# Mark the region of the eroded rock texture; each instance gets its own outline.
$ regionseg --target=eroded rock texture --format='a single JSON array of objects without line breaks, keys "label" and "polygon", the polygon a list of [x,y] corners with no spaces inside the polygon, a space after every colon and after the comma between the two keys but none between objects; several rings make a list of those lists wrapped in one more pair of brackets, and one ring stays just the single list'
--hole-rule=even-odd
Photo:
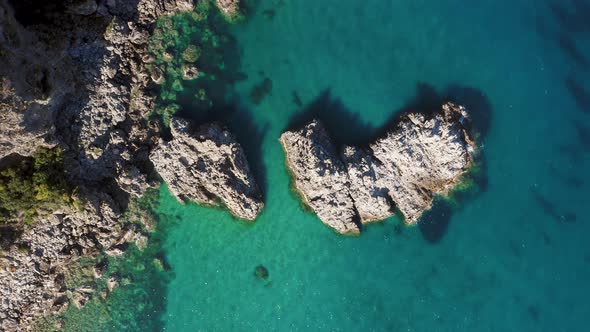
[{"label": "eroded rock texture", "polygon": [[439,111],[429,115],[414,113],[404,115],[395,128],[369,146],[367,150],[354,147],[345,147],[340,157],[322,125],[316,119],[300,130],[284,132],[280,140],[286,154],[287,165],[293,174],[295,186],[301,193],[305,201],[316,213],[323,222],[340,233],[354,233],[360,231],[355,222],[357,217],[363,223],[385,219],[393,214],[394,208],[398,208],[408,224],[416,223],[424,211],[431,207],[434,195],[445,195],[459,182],[472,163],[474,145],[466,129],[468,115],[464,107],[446,102]]},{"label": "eroded rock texture", "polygon": [[319,121],[313,121],[302,129],[298,131],[289,131],[282,134],[280,140],[286,155],[287,164],[294,177],[295,187],[305,202],[318,216],[322,222],[343,234],[356,234],[360,232],[353,200],[350,196],[350,184],[346,169],[338,154],[325,129]]},{"label": "eroded rock texture", "polygon": [[[141,196],[154,182],[150,178],[153,168],[149,160],[149,152],[159,138],[159,126],[145,120],[153,108],[155,95],[151,89],[153,84],[146,69],[147,42],[156,18],[192,8],[193,0],[115,0],[111,1],[79,0],[0,0],[0,165],[7,156],[30,156],[40,146],[64,148],[68,181],[77,187],[81,201],[88,202],[81,208],[66,207],[47,216],[41,216],[30,225],[0,225],[0,330],[23,331],[30,329],[32,321],[41,315],[61,311],[70,303],[81,306],[90,295],[91,289],[64,289],[62,274],[81,256],[95,256],[101,251],[114,255],[121,254],[125,243],[134,241],[141,246],[145,243],[145,235],[130,221],[120,218],[129,195]],[[4,235],[19,233],[9,239]]]},{"label": "eroded rock texture", "polygon": [[199,203],[213,205],[223,204],[234,216],[248,220],[254,220],[263,207],[260,191],[248,164],[244,151],[233,135],[219,124],[212,124],[204,125],[198,128],[193,128],[188,121],[178,118],[173,118],[170,124],[173,139],[168,142],[161,140],[157,148],[155,148],[150,157],[156,170],[168,185],[171,192],[180,200],[186,199]]}]

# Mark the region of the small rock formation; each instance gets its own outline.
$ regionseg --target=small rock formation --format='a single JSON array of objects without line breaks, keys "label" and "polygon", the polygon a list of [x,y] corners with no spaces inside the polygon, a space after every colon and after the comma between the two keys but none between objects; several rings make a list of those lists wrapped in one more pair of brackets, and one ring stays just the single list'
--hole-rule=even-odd
[{"label": "small rock formation", "polygon": [[471,165],[474,145],[464,126],[464,122],[468,120],[468,115],[464,107],[449,103],[442,105],[441,111],[431,116],[417,113],[407,114],[399,123],[396,129],[370,146],[375,158],[381,161],[381,166],[375,168],[381,186],[389,189],[389,195],[405,218],[407,224],[415,224],[423,212],[431,207],[434,195],[445,195],[460,181],[462,176]]},{"label": "small rock formation", "polygon": [[240,9],[239,5],[240,1],[238,0],[215,0],[215,2],[217,6],[224,16],[228,21],[234,21],[240,17]]},{"label": "small rock formation", "polygon": [[280,140],[286,155],[287,163],[290,170],[294,174],[295,187],[300,194],[303,200],[318,216],[322,222],[331,227],[341,234],[358,234],[360,229],[356,222],[356,213],[349,189],[350,183],[346,170],[335,149],[323,125],[319,121],[315,120],[298,131],[289,131],[282,134]]},{"label": "small rock formation", "polygon": [[198,203],[213,205],[219,205],[220,201],[234,216],[248,220],[254,220],[262,209],[263,205],[260,192],[249,167],[244,151],[231,133],[217,124],[210,124],[194,129],[187,120],[173,117],[170,124],[173,139],[169,142],[161,140],[150,156],[156,170],[168,185],[171,192],[181,201],[185,198]]},{"label": "small rock formation", "polygon": [[255,269],[255,275],[258,279],[262,279],[264,280],[268,279],[269,275],[269,271],[268,270],[265,266],[261,265],[257,265]]},{"label": "small rock formation", "polygon": [[471,165],[475,146],[466,129],[468,114],[464,107],[446,102],[439,111],[430,115],[411,113],[403,116],[396,127],[382,138],[371,144],[367,150],[354,147],[345,147],[340,160],[323,126],[316,119],[299,131],[289,131],[282,134],[280,141],[286,153],[287,166],[293,174],[295,186],[302,195],[304,202],[309,205],[323,222],[340,233],[358,233],[359,229],[355,222],[357,218],[363,223],[385,219],[392,215],[395,207],[401,211],[407,224],[415,224],[423,213],[431,207],[434,195],[445,195],[456,186]]}]

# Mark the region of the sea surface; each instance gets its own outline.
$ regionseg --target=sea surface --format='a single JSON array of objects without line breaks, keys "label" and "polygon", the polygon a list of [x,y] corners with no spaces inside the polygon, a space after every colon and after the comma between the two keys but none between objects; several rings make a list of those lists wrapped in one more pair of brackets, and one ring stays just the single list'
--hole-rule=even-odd
[{"label": "sea surface", "polygon": [[[162,221],[159,254],[167,261],[166,278],[131,278],[131,284],[118,290],[126,295],[130,286],[144,290],[148,312],[137,309],[139,303],[113,304],[110,312],[133,309],[140,313],[110,322],[110,330],[228,331],[588,331],[590,312],[590,220],[586,209],[590,203],[590,1],[584,0],[402,0],[261,0],[249,11],[247,20],[231,27],[229,33],[235,43],[231,61],[241,77],[231,85],[230,104],[218,113],[242,143],[263,190],[266,207],[253,225],[232,218],[227,211],[177,203],[164,185],[161,189],[158,212]],[[399,216],[366,227],[358,238],[339,236],[303,208],[292,190],[278,138],[285,129],[312,117],[320,117],[339,144],[365,144],[401,111],[434,108],[446,99],[466,104],[478,130],[482,167],[473,190],[451,202],[438,202],[419,227],[403,227]],[[260,264],[268,269],[269,279],[256,278],[255,270]],[[197,111],[184,106],[180,114],[198,119]]]}]

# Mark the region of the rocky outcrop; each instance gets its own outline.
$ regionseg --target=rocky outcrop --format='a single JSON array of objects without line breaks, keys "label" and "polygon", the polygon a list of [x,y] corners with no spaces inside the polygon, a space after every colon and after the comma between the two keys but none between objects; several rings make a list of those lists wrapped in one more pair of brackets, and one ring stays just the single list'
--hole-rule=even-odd
[{"label": "rocky outcrop", "polygon": [[11,155],[29,156],[40,146],[59,146],[64,148],[68,181],[79,188],[78,192],[86,203],[84,208],[66,207],[48,216],[39,217],[30,225],[20,225],[18,238],[0,242],[3,247],[0,253],[0,331],[27,331],[33,319],[41,315],[62,311],[70,303],[83,306],[92,292],[85,286],[80,289],[68,289],[63,284],[63,272],[81,256],[97,256],[101,251],[114,255],[122,254],[127,242],[136,242],[139,247],[145,246],[146,236],[132,222],[120,218],[129,194],[140,196],[154,183],[150,176],[153,170],[149,158],[149,152],[159,138],[159,126],[146,120],[154,105],[155,96],[145,62],[149,61],[147,43],[154,23],[159,16],[192,9],[193,0],[124,0],[110,1],[78,0],[56,1],[24,0],[14,1],[0,0],[0,124],[0,161]]},{"label": "rocky outcrop", "polygon": [[38,36],[23,29],[14,17],[14,13],[11,7],[5,1],[0,1],[0,64],[0,120],[0,158],[13,154],[28,156],[34,153],[38,147],[49,147],[56,144],[54,137],[55,128],[54,123],[56,110],[60,105],[65,96],[72,88],[71,79],[66,72],[61,71],[55,66],[60,58],[59,54],[38,40]]},{"label": "rocky outcrop", "polygon": [[260,212],[263,206],[260,192],[248,164],[244,151],[231,133],[218,124],[205,125],[195,129],[185,119],[173,118],[170,124],[173,139],[168,142],[162,140],[149,156],[156,170],[168,185],[171,192],[181,201],[186,199],[199,203],[213,205],[224,205],[234,216],[248,220],[254,220]]},{"label": "rocky outcrop", "polygon": [[471,165],[474,145],[463,124],[469,119],[465,108],[451,103],[443,104],[441,111],[429,116],[417,113],[410,113],[403,117],[396,129],[390,132],[384,137],[371,144],[371,149],[375,158],[381,161],[380,166],[375,168],[381,186],[388,189],[388,193],[405,218],[407,224],[415,224],[423,212],[431,207],[434,195],[443,195],[447,193],[460,181],[462,176]]},{"label": "rocky outcrop", "polygon": [[353,225],[356,216],[364,223],[384,219],[392,215],[396,206],[403,215],[407,224],[415,224],[423,213],[431,207],[434,195],[445,195],[457,185],[472,163],[474,144],[466,129],[468,115],[464,107],[446,102],[439,111],[429,115],[414,113],[404,115],[393,130],[370,145],[368,150],[345,146],[340,159],[321,124],[314,120],[301,130],[284,132],[280,140],[286,154],[287,166],[293,174],[295,186],[302,194],[304,200],[316,213],[320,220],[340,233],[350,233],[348,225]]},{"label": "rocky outcrop", "polygon": [[346,166],[350,183],[350,195],[354,201],[354,204],[362,223],[366,223],[386,219],[394,214],[391,200],[388,195],[389,190],[380,183],[381,175],[378,171],[382,166],[379,160],[375,158],[366,150],[359,148],[346,146],[342,154],[342,158]]},{"label": "rocky outcrop", "polygon": [[35,221],[35,226],[24,232],[18,243],[6,248],[0,257],[0,331],[25,331],[39,314],[45,313],[64,311],[68,304],[83,305],[88,299],[92,290],[86,285],[84,289],[69,289],[64,283],[64,274],[68,273],[69,267],[83,256],[95,256],[102,250],[115,250],[136,239],[145,237],[133,224],[125,224],[119,220],[121,213],[110,195],[98,192],[84,193],[90,200],[83,209],[66,208]]},{"label": "rocky outcrop", "polygon": [[298,131],[289,131],[282,134],[280,140],[286,155],[287,164],[293,175],[295,188],[300,194],[305,204],[309,206],[318,216],[322,222],[331,227],[341,234],[357,234],[361,231],[357,223],[357,218],[349,188],[350,184],[346,170],[335,149],[323,125],[318,121],[313,121],[302,129]]},{"label": "rocky outcrop", "polygon": [[234,21],[240,17],[240,1],[238,0],[215,0],[215,3],[226,19],[230,21]]}]

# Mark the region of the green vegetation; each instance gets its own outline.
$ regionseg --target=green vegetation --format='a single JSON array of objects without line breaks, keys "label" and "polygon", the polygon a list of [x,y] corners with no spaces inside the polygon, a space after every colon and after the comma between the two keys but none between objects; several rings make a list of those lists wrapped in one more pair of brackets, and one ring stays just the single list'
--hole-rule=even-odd
[{"label": "green vegetation", "polygon": [[41,148],[30,158],[24,159],[15,165],[0,171],[0,223],[12,221],[20,222],[21,221],[32,222],[33,218],[39,215],[48,214],[62,206],[75,203],[72,197],[73,188],[69,187],[65,180],[65,173],[63,165],[63,150],[59,148],[50,149]]}]

